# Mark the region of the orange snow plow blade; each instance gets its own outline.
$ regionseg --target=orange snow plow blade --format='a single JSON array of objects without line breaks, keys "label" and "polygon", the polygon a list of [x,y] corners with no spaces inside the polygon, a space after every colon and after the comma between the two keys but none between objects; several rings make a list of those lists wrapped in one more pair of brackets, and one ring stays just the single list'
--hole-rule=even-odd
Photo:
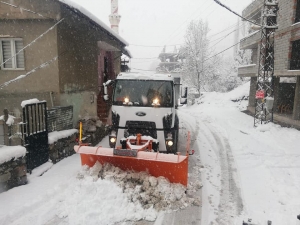
[{"label": "orange snow plow blade", "polygon": [[188,179],[188,156],[177,155],[143,151],[137,151],[135,157],[126,156],[122,156],[114,154],[115,149],[111,148],[83,146],[78,146],[74,146],[74,150],[78,153],[80,153],[82,165],[86,165],[92,167],[97,161],[102,164],[109,163],[123,170],[133,170],[137,172],[146,171],[151,175],[157,177],[162,176],[168,179],[172,183],[179,183],[187,187]]}]

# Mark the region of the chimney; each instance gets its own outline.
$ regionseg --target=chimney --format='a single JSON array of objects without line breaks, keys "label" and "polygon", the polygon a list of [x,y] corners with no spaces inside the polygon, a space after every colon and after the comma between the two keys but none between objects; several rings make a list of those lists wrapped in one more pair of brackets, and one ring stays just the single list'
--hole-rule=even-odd
[{"label": "chimney", "polygon": [[118,13],[118,0],[111,0],[111,14],[109,16],[109,20],[111,25],[111,29],[112,29],[117,33],[119,33],[119,24],[121,17]]}]

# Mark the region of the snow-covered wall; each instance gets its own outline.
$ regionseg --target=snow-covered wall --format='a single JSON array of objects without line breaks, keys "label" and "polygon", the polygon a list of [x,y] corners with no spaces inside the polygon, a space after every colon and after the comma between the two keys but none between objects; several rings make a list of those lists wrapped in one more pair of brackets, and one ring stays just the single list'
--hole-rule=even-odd
[{"label": "snow-covered wall", "polygon": [[26,148],[25,148],[21,146],[6,146],[0,145],[0,193],[8,189],[27,183],[27,179],[26,172],[27,172],[25,156],[26,154]]}]

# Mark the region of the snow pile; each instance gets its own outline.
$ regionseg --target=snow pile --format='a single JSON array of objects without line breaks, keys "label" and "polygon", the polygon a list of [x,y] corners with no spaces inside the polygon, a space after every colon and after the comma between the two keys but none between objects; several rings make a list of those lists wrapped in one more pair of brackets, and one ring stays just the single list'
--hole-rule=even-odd
[{"label": "snow pile", "polygon": [[[248,82],[244,84],[227,93],[209,92],[202,92],[200,97],[195,101],[196,105],[202,104],[215,105],[219,107],[227,107],[225,108],[231,107],[238,108],[240,112],[241,111],[245,110],[247,108],[248,104],[249,93],[250,87],[250,82]],[[235,103],[238,102],[238,104]]]},{"label": "snow pile", "polygon": [[230,100],[239,100],[248,99],[249,95],[250,85],[250,81],[243,84],[241,85],[231,91],[227,93],[225,93],[225,96]]},{"label": "snow pile", "polygon": [[[15,117],[11,115],[8,115],[8,120],[6,122],[7,125],[10,126],[14,124],[14,121]],[[1,117],[0,115],[0,120],[3,120],[4,122],[4,115],[2,115]]]},{"label": "snow pile", "polygon": [[26,148],[25,148],[21,146],[1,146],[0,144],[0,164],[4,164],[3,163],[11,160],[12,159],[16,159],[20,157],[24,157],[26,154]]},{"label": "snow pile", "polygon": [[[122,192],[127,194],[128,198],[130,202],[136,205],[141,205],[142,208],[146,210],[151,210],[155,209],[155,212],[162,211],[177,210],[185,208],[193,204],[198,205],[200,200],[189,197],[185,194],[186,187],[180,184],[172,184],[167,181],[164,177],[154,177],[145,172],[122,171],[122,170],[109,164],[105,164],[103,167],[100,163],[96,163],[94,167],[90,168],[84,168],[78,176],[80,179],[88,174],[92,176],[95,182],[99,179],[108,180],[112,181],[122,188]],[[191,189],[195,189],[194,184],[188,188]]]},{"label": "snow pile", "polygon": [[240,112],[239,106],[249,101],[239,101],[233,102],[234,99],[239,99],[248,92],[250,84],[245,84],[230,92],[226,93],[204,93],[202,97],[196,100],[200,103],[188,108],[181,108],[180,112],[192,127],[191,133],[197,133],[196,144],[200,151],[201,161],[204,167],[201,171],[203,185],[202,194],[202,224],[225,224],[240,225],[249,218],[253,219],[251,224],[264,225],[269,220],[274,224],[282,224],[295,225],[300,223],[295,216],[299,215],[300,181],[299,174],[300,162],[299,158],[300,134],[298,130],[287,128],[271,123],[253,127],[253,117]]},{"label": "snow pile", "polygon": [[70,136],[76,133],[78,133],[78,130],[76,129],[71,129],[67,130],[59,131],[50,132],[48,135],[48,143],[51,144],[52,144],[60,139],[69,137]]},{"label": "snow pile", "polygon": [[52,168],[53,164],[50,160],[49,161],[36,168],[31,171],[31,174],[27,174],[29,180],[41,176],[45,173],[50,169]]}]

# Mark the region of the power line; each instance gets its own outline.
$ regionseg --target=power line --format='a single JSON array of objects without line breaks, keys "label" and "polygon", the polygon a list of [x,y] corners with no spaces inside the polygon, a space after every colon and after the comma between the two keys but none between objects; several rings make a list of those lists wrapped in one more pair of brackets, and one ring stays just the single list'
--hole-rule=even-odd
[{"label": "power line", "polygon": [[134,59],[158,59],[158,57],[152,57],[150,58],[131,58]]},{"label": "power line", "polygon": [[175,46],[180,45],[182,44],[177,44],[163,45],[144,45],[134,44],[130,44],[130,46],[146,47],[158,47],[171,46]]},{"label": "power line", "polygon": [[[134,44],[130,44],[131,46],[146,47],[157,47],[172,46],[183,45],[183,43],[179,43],[177,44],[161,45],[148,45]],[[238,24],[236,23],[232,25],[231,25],[217,33],[213,34],[207,37],[209,38],[213,37],[217,35],[233,28]],[[221,37],[211,41],[210,39],[209,42],[213,42],[221,39],[228,36],[228,34],[225,35]],[[251,19],[256,16],[256,15],[261,12],[258,12],[256,13],[249,18],[250,19]],[[237,29],[236,29],[229,33],[234,33],[232,32],[239,30]],[[243,26],[243,24],[242,23],[239,27],[239,28]],[[210,12],[212,12],[216,9],[214,9]],[[185,23],[187,21],[186,19]]]},{"label": "power line", "polygon": [[261,25],[257,23],[247,19],[247,18],[244,17],[240,15],[234,11],[230,9],[230,8],[223,4],[218,0],[214,0],[216,3],[225,8],[234,14],[243,19],[251,23],[252,23],[261,27]]},{"label": "power line", "polygon": [[39,39],[49,32],[50,31],[65,19],[63,18],[55,24],[46,31],[39,36],[30,43],[24,47],[11,57],[5,61],[0,65],[0,67],[10,60],[14,58],[19,54],[25,49],[28,47],[29,47],[33,44]]},{"label": "power line", "polygon": [[54,57],[50,60],[36,67],[25,74],[21,75],[20,75],[14,79],[13,79],[2,84],[0,84],[0,89],[1,89],[7,86],[12,83],[19,81],[19,80],[24,78],[30,75],[35,72],[39,69],[43,68],[49,65],[58,59],[61,55],[65,54],[66,52],[60,55],[60,56],[56,56]]},{"label": "power line", "polygon": [[[189,20],[190,20],[191,17],[190,17],[187,19],[176,28],[171,34],[170,36],[169,34],[169,37],[163,41],[163,43],[168,41],[178,30],[180,28]],[[204,4],[205,6],[206,1],[205,3],[201,5],[201,6],[196,9],[192,15],[192,17],[195,13],[199,13],[198,9],[199,10]],[[212,4],[209,5],[209,6],[204,9],[205,10],[211,6]],[[175,38],[177,36],[176,34]]]},{"label": "power line", "polygon": [[131,68],[131,69],[143,71],[149,71],[153,72],[154,71],[155,73],[155,70],[148,70],[135,68]]},{"label": "power line", "polygon": [[[230,49],[231,48],[232,48],[240,43],[240,40],[239,42],[225,49],[218,53],[217,53],[214,55],[210,57],[205,59],[201,62],[199,63],[202,63],[220,54]],[[144,71],[155,71],[153,70],[147,70],[135,68],[132,68],[132,69]],[[203,71],[202,69],[201,73]]]},{"label": "power line", "polygon": [[[218,39],[213,40],[215,41],[219,40],[221,41],[219,41],[212,46],[210,47],[214,47],[215,46],[222,41],[228,36],[234,32],[238,30],[236,29],[237,30],[233,30],[233,31]],[[213,41],[212,41],[212,42],[213,42]]]},{"label": "power line", "polygon": [[16,5],[13,5],[13,4],[2,1],[0,1],[0,3],[8,5],[15,8],[20,8],[21,10],[29,12],[37,15],[44,18],[53,19],[53,18],[48,17],[44,16],[41,14],[25,8],[20,7]]}]

